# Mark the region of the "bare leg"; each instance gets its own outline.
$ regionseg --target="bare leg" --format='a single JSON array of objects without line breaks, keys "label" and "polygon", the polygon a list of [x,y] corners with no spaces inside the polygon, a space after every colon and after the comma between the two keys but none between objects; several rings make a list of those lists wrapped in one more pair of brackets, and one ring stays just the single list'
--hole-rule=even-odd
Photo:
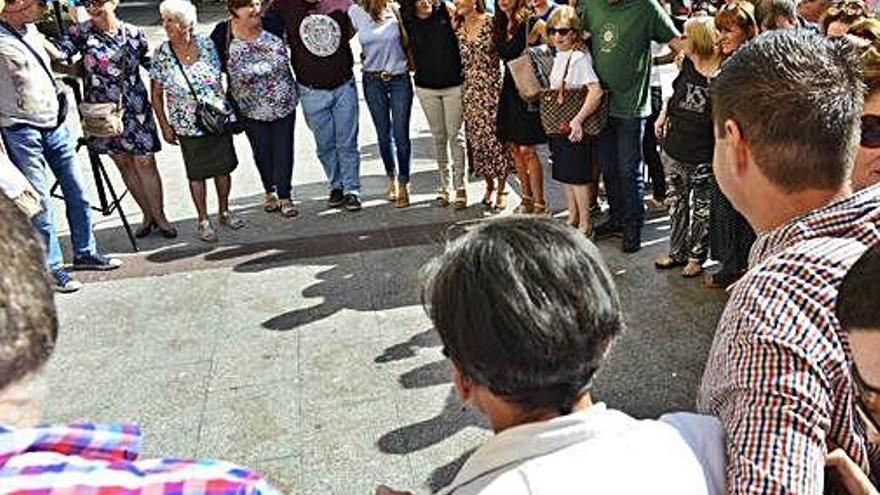
[{"label": "bare leg", "polygon": [[164,212],[164,205],[163,190],[160,176],[155,161],[154,155],[142,155],[133,157],[134,168],[138,174],[146,198],[149,204],[152,218],[160,228],[166,230],[172,228]]},{"label": "bare leg", "polygon": [[575,227],[579,226],[578,206],[575,199],[574,186],[569,184],[564,184],[564,190],[568,212],[567,222],[570,226]]},{"label": "bare leg", "polygon": [[531,191],[536,203],[544,204],[543,170],[535,149],[533,146],[520,146],[519,150],[527,169]]},{"label": "bare leg", "polygon": [[485,177],[485,189],[483,201],[484,204],[491,204],[492,198],[492,194],[495,189],[494,184],[494,180],[490,177]]},{"label": "bare leg", "polygon": [[521,189],[521,198],[532,198],[531,183],[529,179],[529,170],[525,158],[520,151],[520,147],[513,145],[512,148],[512,154]]},{"label": "bare leg", "polygon": [[136,169],[133,157],[129,155],[115,155],[109,155],[118,168],[122,177],[124,183],[141,210],[143,216],[142,229],[149,225],[154,221],[153,212],[139,176]]},{"label": "bare leg", "polygon": [[199,222],[208,219],[206,197],[206,185],[204,180],[196,181],[189,181],[190,192],[196,208]]},{"label": "bare leg", "polygon": [[219,212],[222,213],[228,211],[228,200],[231,188],[231,178],[228,174],[226,175],[216,176],[214,179],[216,189],[218,197]]},{"label": "bare leg", "polygon": [[580,230],[586,234],[592,234],[592,228],[589,210],[591,201],[589,184],[569,186],[572,190],[576,205],[575,207],[578,217],[578,223]]}]

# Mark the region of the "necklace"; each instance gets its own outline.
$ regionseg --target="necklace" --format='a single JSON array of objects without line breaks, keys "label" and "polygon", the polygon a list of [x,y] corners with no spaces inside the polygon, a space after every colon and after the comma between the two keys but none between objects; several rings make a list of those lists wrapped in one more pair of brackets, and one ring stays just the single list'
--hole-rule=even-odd
[{"label": "necklace", "polygon": [[194,63],[198,58],[198,50],[192,37],[190,40],[179,45],[172,44],[172,48],[182,63],[186,65]]}]

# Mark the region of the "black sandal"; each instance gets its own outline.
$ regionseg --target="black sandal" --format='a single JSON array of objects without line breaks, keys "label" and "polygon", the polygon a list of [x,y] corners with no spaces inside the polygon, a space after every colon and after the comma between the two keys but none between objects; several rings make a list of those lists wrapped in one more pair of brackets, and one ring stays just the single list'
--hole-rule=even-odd
[{"label": "black sandal", "polygon": [[173,239],[177,237],[178,233],[176,229],[173,226],[167,229],[158,228],[158,231],[160,235],[164,238],[169,239]]},{"label": "black sandal", "polygon": [[151,222],[146,225],[139,228],[134,234],[135,238],[142,239],[150,235],[156,226],[155,222]]}]

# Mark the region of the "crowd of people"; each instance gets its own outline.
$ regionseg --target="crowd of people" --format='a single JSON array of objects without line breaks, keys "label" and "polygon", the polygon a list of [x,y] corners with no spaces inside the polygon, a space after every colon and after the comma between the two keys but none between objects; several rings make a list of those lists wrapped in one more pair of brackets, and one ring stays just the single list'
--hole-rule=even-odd
[{"label": "crowd of people", "polygon": [[[625,493],[761,494],[877,493],[880,462],[880,308],[873,293],[880,270],[880,26],[866,5],[854,0],[769,0],[669,5],[675,19],[655,0],[582,0],[577,6],[498,0],[493,15],[480,0],[455,0],[454,5],[370,0],[353,5],[329,0],[276,0],[264,9],[258,0],[228,0],[230,16],[208,37],[195,33],[196,8],[186,0],[164,0],[159,9],[169,39],[149,55],[143,32],[115,17],[116,0],[94,0],[86,6],[91,19],[48,48],[30,25],[42,10],[38,0],[13,0],[0,15],[0,87],[12,88],[0,102],[0,127],[8,155],[2,189],[15,202],[0,198],[0,255],[5,261],[0,292],[0,421],[0,480],[23,493],[46,493],[64,472],[66,490],[108,494],[119,483],[143,493],[276,493],[254,472],[219,461],[136,460],[141,434],[130,427],[91,425],[39,427],[40,371],[53,350],[58,331],[46,265],[58,289],[74,283],[61,267],[61,248],[50,219],[46,169],[50,167],[64,189],[76,267],[111,270],[120,263],[98,253],[64,115],[65,101],[49,69],[50,60],[82,55],[93,150],[111,155],[145,215],[139,235],[177,235],[162,211],[161,182],[152,155],[163,140],[181,147],[203,241],[218,237],[206,209],[206,179],[213,179],[219,196],[219,223],[233,229],[244,225],[228,207],[230,173],[238,166],[231,135],[246,132],[265,190],[264,209],[290,217],[297,215],[291,185],[294,109],[300,102],[329,183],[329,206],[360,210],[357,91],[349,39],[362,44],[363,89],[388,179],[387,198],[400,208],[410,204],[410,115],[414,96],[422,103],[434,142],[439,175],[438,206],[465,207],[467,162],[486,182],[482,203],[489,209],[504,209],[506,175],[516,173],[523,197],[516,216],[492,220],[454,242],[426,271],[421,299],[441,339],[459,397],[486,417],[496,433],[468,459],[444,494],[561,493],[577,487]],[[638,420],[593,400],[591,382],[626,322],[614,282],[590,237],[620,236],[625,253],[639,250],[645,216],[644,163],[671,216],[670,250],[654,262],[658,269],[681,267],[683,277],[698,276],[710,255],[722,264],[706,284],[729,288],[730,298],[718,325],[693,412]],[[569,225],[549,219],[537,146],[548,141],[554,178],[565,185]],[[679,69],[667,101],[652,86],[652,66],[674,60]],[[515,62],[525,54],[532,60],[541,99],[531,98]],[[600,172],[609,206],[608,221],[594,226],[591,216]],[[548,123],[572,94],[578,98],[560,125]],[[150,105],[138,67],[150,68]],[[403,494],[380,485],[378,495]],[[551,54],[544,74],[540,54]]]},{"label": "crowd of people", "polygon": [[[217,225],[236,230],[245,225],[228,206],[232,173],[239,163],[231,136],[246,133],[264,190],[263,209],[289,217],[298,216],[292,185],[295,109],[300,103],[328,181],[328,206],[353,211],[361,209],[358,140],[358,100],[351,40],[361,44],[362,90],[375,130],[388,181],[387,198],[398,208],[410,205],[411,119],[413,97],[418,97],[433,139],[438,172],[436,205],[466,208],[468,169],[486,181],[481,204],[491,212],[505,210],[508,175],[516,173],[522,198],[515,213],[548,215],[542,162],[535,146],[549,143],[553,179],[564,184],[569,224],[593,238],[621,237],[623,252],[639,251],[646,208],[643,163],[649,172],[654,202],[668,207],[672,224],[670,250],[654,262],[658,269],[681,267],[683,277],[699,276],[708,257],[720,261],[720,269],[706,278],[706,286],[725,288],[744,274],[755,233],[718,187],[711,169],[713,142],[708,87],[726,60],[759,32],[776,29],[808,29],[843,38],[868,51],[880,33],[880,24],[858,0],[832,4],[824,0],[772,0],[666,5],[642,1],[624,13],[615,1],[566,6],[549,0],[499,0],[493,15],[482,0],[456,0],[450,4],[423,0],[351,2],[276,0],[265,6],[258,0],[227,0],[229,18],[217,24],[209,37],[196,33],[197,9],[188,0],[166,0],[159,9],[167,40],[151,50],[142,29],[118,19],[118,0],[84,0],[85,17],[49,43],[31,26],[43,13],[40,0],[17,0],[3,13],[6,69],[1,80],[7,95],[0,111],[0,124],[7,150],[0,159],[10,160],[25,177],[42,205],[33,220],[48,241],[48,266],[60,292],[81,288],[64,267],[50,209],[46,171],[52,169],[64,193],[74,252],[73,268],[114,269],[121,263],[97,252],[81,176],[73,165],[73,140],[65,122],[68,104],[49,67],[51,62],[82,77],[85,102],[79,108],[89,149],[112,159],[143,215],[136,238],[157,234],[170,239],[179,235],[165,215],[162,182],[154,157],[163,142],[180,148],[197,218],[197,238],[210,243],[218,239]],[[540,108],[553,104],[525,96],[511,63],[545,44],[554,58],[543,77],[543,91],[585,97],[579,112],[566,116],[565,132],[545,126]],[[657,65],[675,62],[680,66],[671,95],[663,95]],[[608,220],[595,226],[601,179],[608,202]],[[219,210],[214,223],[207,209],[207,180],[213,180]],[[149,95],[140,69],[149,72]]]}]

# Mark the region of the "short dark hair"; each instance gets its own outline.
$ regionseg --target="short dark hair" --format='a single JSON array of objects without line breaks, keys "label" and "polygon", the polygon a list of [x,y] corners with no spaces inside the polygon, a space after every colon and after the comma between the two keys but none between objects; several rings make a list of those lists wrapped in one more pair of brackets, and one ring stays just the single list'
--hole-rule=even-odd
[{"label": "short dark hair", "polygon": [[816,189],[830,190],[839,187],[848,179],[854,160],[860,133],[860,122],[864,101],[864,86],[860,77],[856,52],[849,42],[827,39],[808,30],[780,30],[764,33],[739,49],[724,65],[711,87],[714,120],[719,136],[725,137],[724,121],[733,120],[738,124],[758,166],[773,183],[788,192]]},{"label": "short dark hair", "polygon": [[796,3],[792,0],[762,0],[759,5],[756,13],[757,21],[763,26],[769,23],[768,21],[772,22],[771,28],[775,28],[775,21],[776,17],[783,17],[795,23],[797,22]]},{"label": "short dark hair", "polygon": [[550,219],[511,217],[491,221],[460,238],[442,255],[429,264],[422,294],[423,303],[441,338],[445,352],[469,381],[487,387],[491,392],[528,411],[552,410],[567,414],[582,395],[587,392],[613,338],[623,331],[624,325],[615,284],[594,245],[577,231]]},{"label": "short dark hair", "polygon": [[838,291],[836,306],[837,317],[842,328],[848,331],[856,329],[880,331],[880,307],[877,303],[877,291],[880,286],[880,244],[865,252],[847,273],[842,282]]},{"label": "short dark hair", "polygon": [[53,351],[57,336],[57,320],[52,288],[47,275],[43,244],[30,222],[12,201],[0,194],[0,257],[3,261],[0,271],[0,390],[41,368]]}]

